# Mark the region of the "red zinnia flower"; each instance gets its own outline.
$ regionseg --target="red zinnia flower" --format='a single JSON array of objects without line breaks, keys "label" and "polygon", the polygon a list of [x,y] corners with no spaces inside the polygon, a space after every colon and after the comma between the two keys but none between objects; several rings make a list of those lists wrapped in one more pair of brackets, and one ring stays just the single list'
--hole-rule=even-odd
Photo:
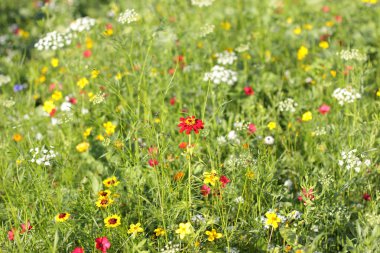
[{"label": "red zinnia flower", "polygon": [[171,103],[169,104],[173,106],[176,102],[176,97],[172,97],[169,102]]},{"label": "red zinnia flower", "polygon": [[208,196],[209,193],[210,195],[211,189],[209,186],[205,185],[204,184],[201,188],[201,194],[204,196]]},{"label": "red zinnia flower", "polygon": [[92,54],[91,50],[86,50],[83,52],[83,56],[86,58],[89,58]]},{"label": "red zinnia flower", "polygon": [[220,181],[222,185],[222,188],[224,188],[227,184],[228,183],[231,181],[224,175],[223,174],[220,178]]},{"label": "red zinnia flower", "polygon": [[246,86],[245,88],[244,86],[244,91],[247,96],[255,95],[254,94],[254,92],[252,87],[248,86]]},{"label": "red zinnia flower", "polygon": [[319,107],[319,112],[323,115],[327,114],[330,110],[330,106],[329,106],[325,104],[323,104],[323,105]]},{"label": "red zinnia flower", "polygon": [[73,97],[71,97],[70,99],[69,97],[69,102],[72,104],[76,104],[77,103],[77,99]]},{"label": "red zinnia flower", "polygon": [[52,117],[55,115],[55,114],[57,110],[56,109],[55,107],[54,110],[53,108],[49,114],[51,118]]},{"label": "red zinnia flower", "polygon": [[27,225],[23,224],[21,224],[22,231],[21,229],[20,234],[22,234],[26,232],[31,230],[33,228],[30,224],[30,222],[27,222]]},{"label": "red zinnia flower", "polygon": [[186,142],[182,142],[179,144],[179,148],[184,149],[188,148],[187,147],[187,143]]},{"label": "red zinnia flower", "polygon": [[95,243],[96,241],[96,247],[97,249],[102,251],[103,253],[107,253],[107,248],[108,250],[111,246],[111,244],[108,240],[107,237],[99,237],[101,238],[96,238]]},{"label": "red zinnia flower", "polygon": [[157,166],[159,162],[158,161],[154,159],[150,159],[149,162],[148,162],[151,167],[153,167]]},{"label": "red zinnia flower", "polygon": [[303,201],[305,206],[306,204],[307,206],[307,200],[313,201],[315,198],[316,197],[312,194],[314,193],[313,188],[311,188],[307,190],[306,188],[302,188],[302,193],[298,198],[299,201]]},{"label": "red zinnia flower", "polygon": [[184,118],[180,118],[180,122],[178,125],[179,128],[180,126],[180,133],[186,131],[186,134],[190,134],[192,130],[197,134],[199,133],[199,130],[204,128],[204,124],[201,119],[196,119],[195,116],[191,116]]},{"label": "red zinnia flower", "polygon": [[366,193],[363,194],[363,199],[366,201],[370,201],[371,199],[371,198],[370,194]]},{"label": "red zinnia flower", "polygon": [[255,125],[251,123],[251,124],[248,125],[248,130],[249,134],[251,134],[255,133],[257,129]]},{"label": "red zinnia flower", "polygon": [[82,247],[78,247],[74,249],[71,253],[84,253],[84,249]]}]

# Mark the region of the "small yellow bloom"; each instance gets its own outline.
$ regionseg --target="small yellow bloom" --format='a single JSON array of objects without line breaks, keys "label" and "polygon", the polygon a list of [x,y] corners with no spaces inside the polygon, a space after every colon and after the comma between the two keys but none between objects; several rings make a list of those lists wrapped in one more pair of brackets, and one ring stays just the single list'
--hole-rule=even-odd
[{"label": "small yellow bloom", "polygon": [[52,58],[50,64],[51,62],[52,67],[55,68],[59,65],[59,61],[58,58]]},{"label": "small yellow bloom", "polygon": [[204,184],[211,184],[212,186],[216,185],[214,184],[219,181],[219,178],[215,170],[210,171],[212,172],[205,172],[203,173],[204,179]]},{"label": "small yellow bloom", "polygon": [[230,23],[227,21],[221,23],[221,28],[224,30],[229,31],[231,28],[231,23]]},{"label": "small yellow bloom", "polygon": [[91,78],[93,79],[97,78],[100,73],[100,71],[95,69],[94,68],[91,72]]},{"label": "small yellow bloom", "polygon": [[99,198],[104,197],[109,197],[111,193],[111,191],[109,190],[105,190],[103,191],[104,190],[98,192],[98,194]]},{"label": "small yellow bloom", "polygon": [[105,129],[107,135],[109,136],[113,134],[114,134],[116,128],[116,124],[115,126],[111,121],[109,121],[105,123],[104,122],[103,126]]},{"label": "small yellow bloom", "polygon": [[87,78],[84,77],[82,78],[77,81],[77,86],[81,88],[82,89],[89,84],[89,80],[88,82]]},{"label": "small yellow bloom", "polygon": [[132,236],[136,236],[139,232],[140,233],[144,232],[144,230],[145,229],[141,228],[141,224],[139,223],[135,224],[131,224],[129,229],[128,230],[128,234],[132,234]]},{"label": "small yellow bloom", "polygon": [[86,128],[86,129],[83,133],[83,137],[86,138],[90,135],[92,131],[92,127],[88,127],[90,128]]},{"label": "small yellow bloom", "polygon": [[298,51],[297,54],[297,59],[300,61],[304,59],[307,55],[308,54],[308,50],[305,46],[301,46]]},{"label": "small yellow bloom", "polygon": [[379,97],[380,97],[380,89],[378,89],[377,93],[376,91],[376,96]]},{"label": "small yellow bloom", "polygon": [[294,29],[293,32],[295,35],[300,35],[302,33],[302,29],[299,27],[298,27]]},{"label": "small yellow bloom", "polygon": [[175,231],[178,235],[179,233],[180,239],[184,239],[186,235],[192,234],[193,230],[192,226],[190,222],[186,222],[188,223],[181,223],[179,224],[179,228]]},{"label": "small yellow bloom", "polygon": [[118,72],[115,77],[116,80],[121,80],[123,76],[122,73]]},{"label": "small yellow bloom", "polygon": [[326,41],[322,41],[319,43],[319,47],[320,47],[324,49],[330,48],[329,47],[329,43]]},{"label": "small yellow bloom", "polygon": [[310,24],[304,24],[304,26],[303,26],[305,30],[312,30],[313,26]]},{"label": "small yellow bloom", "polygon": [[218,239],[222,237],[222,233],[216,233],[218,232],[214,229],[210,230],[212,231],[206,231],[205,234],[208,235],[208,241],[215,241],[213,240]]},{"label": "small yellow bloom", "polygon": [[41,74],[46,74],[48,70],[48,68],[49,67],[46,66],[42,67],[41,72]]},{"label": "small yellow bloom", "polygon": [[55,106],[53,101],[52,100],[48,100],[44,102],[43,109],[45,112],[50,113],[54,108],[55,110]]},{"label": "small yellow bloom", "polygon": [[90,146],[91,145],[87,142],[81,142],[83,143],[79,143],[76,147],[76,150],[80,153],[86,152],[89,148]]},{"label": "small yellow bloom", "polygon": [[252,171],[248,171],[246,174],[246,176],[248,179],[253,180],[255,176],[255,173]]},{"label": "small yellow bloom", "polygon": [[312,113],[309,111],[305,112],[302,116],[302,121],[304,122],[311,121],[312,119]]},{"label": "small yellow bloom", "polygon": [[87,37],[85,43],[86,43],[86,47],[87,49],[91,49],[93,46],[93,42],[91,38]]},{"label": "small yellow bloom", "polygon": [[281,219],[277,217],[277,214],[273,212],[267,212],[265,215],[267,219],[266,224],[266,225],[271,226],[275,229],[278,228],[278,223],[282,222],[281,221]]},{"label": "small yellow bloom", "polygon": [[121,226],[121,217],[117,215],[111,215],[104,219],[104,223],[107,228],[114,228],[119,226],[120,224]]},{"label": "small yellow bloom", "polygon": [[199,48],[203,48],[204,44],[203,46],[203,42],[199,41],[198,43],[197,41],[197,47]]},{"label": "small yellow bloom", "polygon": [[272,122],[274,121],[270,122],[269,122],[267,126],[269,130],[274,130],[277,126],[276,122]]},{"label": "small yellow bloom", "polygon": [[155,118],[154,121],[154,123],[159,124],[161,122],[160,118]]},{"label": "small yellow bloom", "polygon": [[62,97],[62,93],[60,91],[56,91],[52,94],[51,98],[55,101],[59,101]]},{"label": "small yellow bloom", "polygon": [[155,229],[154,232],[156,236],[156,237],[163,236],[167,233],[166,232],[165,229],[164,229],[160,227],[159,227]]},{"label": "small yellow bloom", "polygon": [[288,17],[286,21],[288,25],[289,24],[292,24],[293,23],[293,19],[290,17]]},{"label": "small yellow bloom", "polygon": [[46,76],[42,75],[41,75],[38,80],[39,83],[44,83],[46,80]]},{"label": "small yellow bloom", "polygon": [[103,135],[100,134],[96,136],[96,140],[103,141],[105,140],[103,139],[105,139]]},{"label": "small yellow bloom", "polygon": [[23,138],[21,134],[17,133],[13,135],[12,139],[16,142],[20,142]]},{"label": "small yellow bloom", "polygon": [[113,200],[107,197],[99,197],[97,201],[96,202],[96,206],[100,208],[105,208],[107,207],[114,202]]},{"label": "small yellow bloom", "polygon": [[337,73],[335,70],[331,70],[330,72],[331,76],[335,78]]},{"label": "small yellow bloom", "polygon": [[109,188],[110,187],[116,186],[120,183],[116,177],[114,176],[108,178],[104,180],[103,179],[103,184],[107,187]]},{"label": "small yellow bloom", "polygon": [[64,213],[60,213],[55,216],[55,221],[58,222],[63,222],[67,220],[68,218],[69,220],[70,214],[65,212]]},{"label": "small yellow bloom", "polygon": [[328,21],[324,24],[328,27],[332,27],[334,24],[334,22],[332,21]]},{"label": "small yellow bloom", "polygon": [[106,36],[112,36],[113,34],[113,29],[107,29],[102,33]]}]

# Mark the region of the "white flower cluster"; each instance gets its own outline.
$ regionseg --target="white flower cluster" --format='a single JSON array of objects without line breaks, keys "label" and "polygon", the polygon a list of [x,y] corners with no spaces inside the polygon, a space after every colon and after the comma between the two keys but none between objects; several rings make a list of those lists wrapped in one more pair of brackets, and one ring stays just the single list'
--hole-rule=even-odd
[{"label": "white flower cluster", "polygon": [[0,74],[0,87],[5,84],[9,83],[11,80],[11,78],[9,76]]},{"label": "white flower cluster", "polygon": [[221,83],[225,83],[231,86],[236,82],[237,82],[237,74],[235,71],[229,70],[221,66],[217,65],[215,65],[211,70],[211,72],[206,72],[203,80],[206,81],[211,81],[215,84],[217,85]]},{"label": "white flower cluster", "polygon": [[335,99],[337,99],[339,104],[342,105],[343,105],[346,103],[353,103],[356,99],[360,99],[361,98],[361,94],[357,92],[353,88],[349,87],[350,88],[339,88],[335,89],[332,95]]},{"label": "white flower cluster", "polygon": [[241,53],[245,51],[248,51],[249,49],[249,44],[242,44],[238,46],[235,50],[236,51],[239,53]]},{"label": "white flower cluster", "polygon": [[250,123],[248,122],[234,122],[233,127],[234,125],[234,128],[238,131],[247,130],[249,126]]},{"label": "white flower cluster", "polygon": [[327,126],[318,127],[314,130],[312,134],[315,136],[320,136],[324,135],[329,134],[335,130],[334,126],[332,125],[325,125]]},{"label": "white flower cluster", "polygon": [[40,147],[30,149],[30,153],[32,154],[32,158],[30,161],[30,162],[35,163],[39,165],[51,166],[51,162],[56,156],[56,154],[53,146],[50,146],[50,150],[47,149],[43,146],[42,148],[38,148]]},{"label": "white flower cluster", "polygon": [[346,61],[350,60],[365,61],[367,57],[366,56],[365,54],[361,53],[360,53],[358,49],[349,49],[347,50],[343,50],[337,53],[337,54],[342,60],[346,60]]},{"label": "white flower cluster", "polygon": [[348,170],[353,169],[357,172],[360,172],[360,170],[368,167],[371,165],[371,161],[368,159],[366,159],[365,155],[361,154],[360,157],[356,155],[357,151],[356,149],[347,152],[343,151],[341,153],[341,160],[338,161],[338,165],[342,168],[344,168]]},{"label": "white flower cluster", "polygon": [[214,32],[215,27],[216,26],[211,24],[207,24],[203,26],[200,29],[200,37],[205,37],[210,34]]},{"label": "white flower cluster", "polygon": [[128,9],[121,13],[120,13],[117,21],[122,24],[128,23],[129,24],[138,20],[139,18],[138,12],[137,14],[134,9]]},{"label": "white flower cluster", "polygon": [[236,59],[237,61],[237,57],[236,54],[232,51],[233,52],[225,51],[224,52],[216,54],[217,59],[217,63],[223,65],[229,65],[233,64]]},{"label": "white flower cluster", "polygon": [[38,50],[40,51],[45,50],[56,50],[63,47],[71,44],[73,35],[72,34],[68,32],[64,33],[60,33],[56,31],[54,31],[46,34],[46,36],[40,39],[34,46]]},{"label": "white flower cluster", "polygon": [[195,6],[201,7],[205,7],[213,5],[211,4],[216,0],[191,0],[191,4]]},{"label": "white flower cluster", "polygon": [[294,113],[296,111],[296,107],[299,105],[291,98],[288,98],[280,102],[278,106],[280,111],[283,112],[289,112]]},{"label": "white flower cluster", "polygon": [[69,27],[69,30],[76,32],[78,32],[89,31],[95,24],[95,19],[88,17],[82,17],[84,18],[80,18],[71,23]]},{"label": "white flower cluster", "polygon": [[174,253],[179,252],[181,251],[181,247],[180,244],[173,244],[172,241],[169,241],[167,245],[164,246],[164,248],[159,250],[159,252],[164,253]]}]

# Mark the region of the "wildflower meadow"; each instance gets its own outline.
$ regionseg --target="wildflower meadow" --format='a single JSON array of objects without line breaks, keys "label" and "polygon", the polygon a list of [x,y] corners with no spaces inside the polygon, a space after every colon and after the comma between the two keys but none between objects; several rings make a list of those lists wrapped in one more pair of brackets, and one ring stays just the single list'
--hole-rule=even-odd
[{"label": "wildflower meadow", "polygon": [[380,2],[375,0],[162,0],[2,0],[0,4],[0,150],[0,252],[105,253],[121,252],[130,253],[249,253],[261,252],[282,253],[376,253],[380,250]]}]

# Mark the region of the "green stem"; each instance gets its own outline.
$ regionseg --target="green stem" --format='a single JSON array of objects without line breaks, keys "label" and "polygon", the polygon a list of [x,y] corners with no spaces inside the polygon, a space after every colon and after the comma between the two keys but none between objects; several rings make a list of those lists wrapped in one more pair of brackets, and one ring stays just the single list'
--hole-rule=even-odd
[{"label": "green stem", "polygon": [[189,157],[188,162],[188,197],[189,201],[188,206],[189,204],[188,216],[189,222],[190,220],[192,215],[191,210],[192,199],[191,194],[191,178],[192,174],[191,169],[191,159],[192,155],[191,144],[191,133],[187,136],[189,136],[188,151],[191,151],[189,152],[188,153]]}]

